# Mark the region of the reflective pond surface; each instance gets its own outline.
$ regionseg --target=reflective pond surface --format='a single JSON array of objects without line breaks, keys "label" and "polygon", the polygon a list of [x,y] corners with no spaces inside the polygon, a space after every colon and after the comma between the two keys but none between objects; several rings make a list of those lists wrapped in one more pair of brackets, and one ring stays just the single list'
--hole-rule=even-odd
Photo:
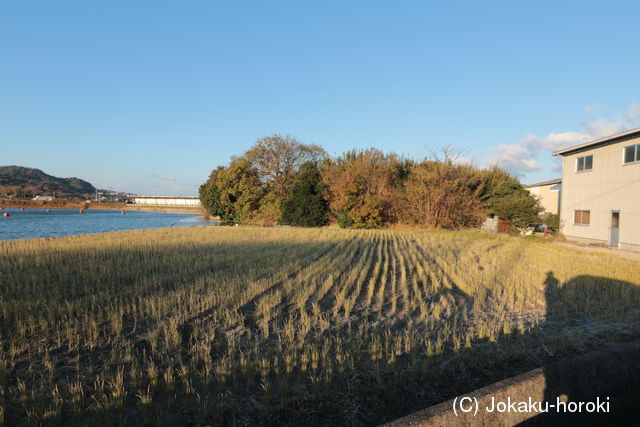
[{"label": "reflective pond surface", "polygon": [[[76,209],[51,209],[51,213],[43,209],[28,208],[23,211],[17,208],[6,208],[0,212],[0,240],[62,236],[126,230],[143,229],[197,225],[217,225],[214,221],[208,220],[198,215],[192,214],[128,211],[123,214],[118,210],[110,210],[88,209],[81,213]],[[3,216],[4,212],[9,213],[8,217]]]}]

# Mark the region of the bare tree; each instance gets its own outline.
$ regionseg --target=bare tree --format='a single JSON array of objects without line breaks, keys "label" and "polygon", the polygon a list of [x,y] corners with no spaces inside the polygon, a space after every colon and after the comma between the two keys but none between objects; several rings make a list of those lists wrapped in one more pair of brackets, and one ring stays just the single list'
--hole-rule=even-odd
[{"label": "bare tree", "polygon": [[431,228],[459,229],[478,226],[484,217],[484,210],[477,193],[479,177],[475,169],[470,166],[452,164],[445,156],[445,161],[435,161],[427,160],[420,163],[413,168],[409,178],[404,185],[404,202],[403,217],[404,221],[410,224],[416,224]]},{"label": "bare tree", "polygon": [[286,189],[301,166],[308,161],[316,162],[326,156],[324,149],[314,144],[307,145],[300,142],[294,138],[287,135],[275,134],[259,139],[256,143],[245,155],[252,164],[258,171],[262,181],[269,187],[276,197],[280,198],[286,196]]}]

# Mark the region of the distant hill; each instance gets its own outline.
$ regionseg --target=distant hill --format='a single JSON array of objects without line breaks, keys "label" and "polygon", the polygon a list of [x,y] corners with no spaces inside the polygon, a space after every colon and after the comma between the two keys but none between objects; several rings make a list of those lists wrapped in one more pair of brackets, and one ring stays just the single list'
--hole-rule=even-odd
[{"label": "distant hill", "polygon": [[96,188],[88,182],[78,178],[60,178],[49,175],[38,169],[15,166],[0,166],[0,197],[25,198],[32,198],[39,195],[44,196],[54,196],[57,198],[89,198],[95,195]]}]

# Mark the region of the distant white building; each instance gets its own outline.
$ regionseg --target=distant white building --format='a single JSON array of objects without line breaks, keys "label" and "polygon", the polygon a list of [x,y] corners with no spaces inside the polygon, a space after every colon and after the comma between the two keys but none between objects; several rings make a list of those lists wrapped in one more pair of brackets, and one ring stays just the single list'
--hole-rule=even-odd
[{"label": "distant white building", "polygon": [[562,156],[563,166],[561,201],[560,207],[563,232],[568,239],[586,242],[595,242],[627,250],[640,251],[640,168],[640,128],[555,151],[554,155]]},{"label": "distant white building", "polygon": [[561,178],[551,180],[537,183],[523,187],[528,190],[530,193],[539,198],[541,205],[547,213],[558,214],[560,210],[560,199],[562,182]]},{"label": "distant white building", "polygon": [[37,196],[33,198],[33,200],[48,201],[53,201],[54,199],[54,197],[52,196]]},{"label": "distant white building", "polygon": [[133,196],[131,199],[134,204],[152,205],[161,206],[200,206],[201,204],[199,198],[195,197],[185,197],[163,196]]}]

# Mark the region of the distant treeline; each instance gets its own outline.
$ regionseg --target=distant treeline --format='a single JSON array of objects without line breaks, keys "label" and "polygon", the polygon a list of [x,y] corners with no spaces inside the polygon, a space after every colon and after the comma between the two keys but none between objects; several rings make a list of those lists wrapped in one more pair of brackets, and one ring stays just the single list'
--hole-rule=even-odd
[{"label": "distant treeline", "polygon": [[336,223],[345,228],[376,228],[396,224],[433,228],[456,229],[479,227],[487,215],[492,214],[510,220],[515,227],[522,227],[536,221],[541,210],[538,200],[522,187],[518,180],[500,168],[480,169],[456,161],[456,157],[447,151],[419,160],[402,157],[392,153],[386,154],[377,149],[353,150],[335,158],[329,157],[321,146],[304,144],[291,137],[276,134],[262,139],[241,156],[232,158],[228,166],[220,166],[212,171],[208,180],[200,188],[200,199],[210,215],[219,216],[224,224],[242,223],[247,224],[313,226]]}]

